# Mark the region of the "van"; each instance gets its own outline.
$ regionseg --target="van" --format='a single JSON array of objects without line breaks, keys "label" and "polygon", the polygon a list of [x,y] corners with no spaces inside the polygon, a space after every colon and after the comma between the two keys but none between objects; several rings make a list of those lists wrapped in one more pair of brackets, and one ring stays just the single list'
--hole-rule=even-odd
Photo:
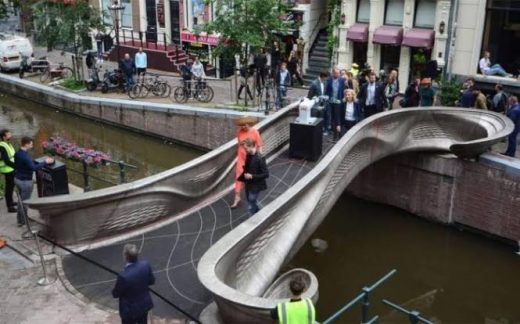
[{"label": "van", "polygon": [[22,59],[22,55],[29,57],[28,64],[32,63],[31,62],[33,57],[33,50],[32,46],[30,42],[27,38],[19,36],[11,35],[0,34],[0,70],[5,71],[19,69]]}]

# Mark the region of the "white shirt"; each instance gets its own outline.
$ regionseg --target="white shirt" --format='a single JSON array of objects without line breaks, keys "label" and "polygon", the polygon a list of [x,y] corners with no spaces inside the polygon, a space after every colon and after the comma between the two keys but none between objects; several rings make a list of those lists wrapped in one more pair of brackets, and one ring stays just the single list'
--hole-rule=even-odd
[{"label": "white shirt", "polygon": [[484,57],[480,60],[479,65],[482,72],[489,70],[490,66],[490,60]]},{"label": "white shirt", "polygon": [[368,83],[367,88],[367,96],[365,104],[368,106],[369,105],[374,105],[375,103],[375,82],[373,83]]},{"label": "white shirt", "polygon": [[321,78],[320,81],[321,94],[324,95],[325,92],[324,87],[324,82],[321,81]]},{"label": "white shirt", "polygon": [[197,65],[197,63],[192,64],[191,71],[193,75],[197,78],[203,78],[206,76],[204,71],[204,67],[200,61]]},{"label": "white shirt", "polygon": [[147,68],[147,54],[144,52],[139,52],[135,54],[135,64],[136,68]]},{"label": "white shirt", "polygon": [[355,121],[354,112],[354,102],[347,102],[346,105],[346,109],[345,120],[350,121]]}]

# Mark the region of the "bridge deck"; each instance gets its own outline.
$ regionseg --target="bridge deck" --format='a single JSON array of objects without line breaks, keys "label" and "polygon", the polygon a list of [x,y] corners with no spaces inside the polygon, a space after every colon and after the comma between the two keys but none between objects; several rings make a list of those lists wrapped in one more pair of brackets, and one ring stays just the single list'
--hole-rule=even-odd
[{"label": "bridge deck", "polygon": [[[155,290],[186,311],[197,317],[206,305],[212,301],[212,296],[199,282],[196,270],[199,259],[208,248],[225,234],[245,220],[247,216],[247,205],[243,197],[241,207],[232,210],[228,207],[233,198],[232,191],[223,198],[180,220],[156,230],[111,245],[82,252],[84,256],[94,260],[116,271],[124,267],[122,256],[123,245],[130,242],[134,243],[139,247],[142,259],[148,260],[152,265],[156,278]],[[70,255],[64,258],[63,267],[67,278],[78,291],[90,300],[117,310],[117,301],[111,297],[111,290],[116,282],[113,275],[77,257]],[[261,205],[265,205],[277,198],[312,169],[314,163],[300,160],[290,159],[286,150],[269,164],[270,176],[268,180],[268,189],[260,195]],[[166,318],[178,318],[183,317],[170,306],[154,297],[154,314]],[[330,140],[324,140],[324,149],[332,147]]]}]

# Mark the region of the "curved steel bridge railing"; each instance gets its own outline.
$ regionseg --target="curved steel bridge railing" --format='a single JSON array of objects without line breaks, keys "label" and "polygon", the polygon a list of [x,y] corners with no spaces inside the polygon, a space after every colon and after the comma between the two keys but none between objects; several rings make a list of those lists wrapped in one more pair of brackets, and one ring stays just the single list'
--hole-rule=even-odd
[{"label": "curved steel bridge railing", "polygon": [[[476,157],[513,130],[513,125],[505,116],[486,111],[451,108],[432,108],[401,109],[378,114],[367,119],[353,127],[322,159],[308,174],[287,191],[256,214],[223,237],[205,253],[198,266],[198,275],[204,286],[214,294],[220,317],[227,323],[270,323],[269,312],[283,298],[288,298],[287,282],[291,276],[299,273],[310,283],[310,289],[305,293],[316,300],[319,287],[313,274],[300,268],[281,276],[273,283],[284,263],[290,260],[323,220],[353,178],[368,165],[392,154],[413,151],[443,151],[452,152],[463,158]],[[203,314],[211,317],[216,308],[212,305]]]}]

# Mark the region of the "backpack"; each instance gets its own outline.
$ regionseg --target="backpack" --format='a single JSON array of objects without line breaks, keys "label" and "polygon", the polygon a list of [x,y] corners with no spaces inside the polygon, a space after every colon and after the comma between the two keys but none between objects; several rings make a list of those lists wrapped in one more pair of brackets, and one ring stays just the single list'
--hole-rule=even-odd
[{"label": "backpack", "polygon": [[508,99],[509,97],[507,93],[503,92],[501,93],[501,97],[497,105],[495,106],[492,101],[492,105],[489,107],[492,107],[492,110],[496,112],[505,112],[507,107]]}]

